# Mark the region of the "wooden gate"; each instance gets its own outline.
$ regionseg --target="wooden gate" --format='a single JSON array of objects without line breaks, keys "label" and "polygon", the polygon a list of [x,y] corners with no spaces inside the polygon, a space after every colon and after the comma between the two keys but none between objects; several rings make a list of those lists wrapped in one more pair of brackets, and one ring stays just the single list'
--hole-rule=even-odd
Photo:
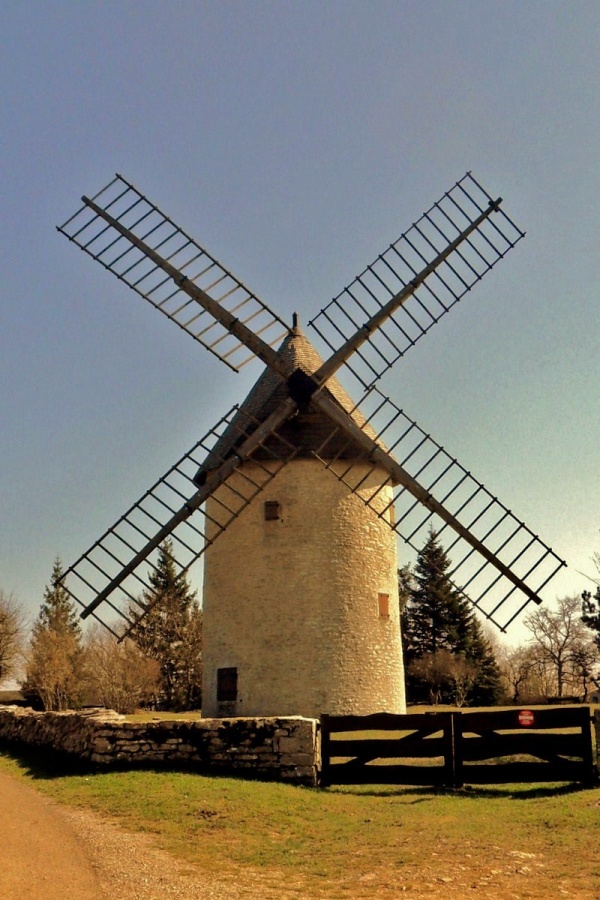
[{"label": "wooden gate", "polygon": [[366,783],[447,786],[528,782],[571,781],[593,783],[597,774],[594,766],[590,709],[586,706],[539,709],[520,709],[410,714],[406,715],[378,714],[367,716],[321,716],[322,785]]},{"label": "wooden gate", "polygon": [[321,716],[322,785],[371,783],[390,784],[445,785],[454,783],[453,714],[448,712],[398,715],[384,713],[365,716]]},{"label": "wooden gate", "polygon": [[457,784],[475,784],[531,782],[570,781],[590,783],[596,778],[593,756],[591,718],[589,706],[539,709],[497,710],[482,712],[465,712],[455,715],[454,739],[455,743],[455,775]]}]

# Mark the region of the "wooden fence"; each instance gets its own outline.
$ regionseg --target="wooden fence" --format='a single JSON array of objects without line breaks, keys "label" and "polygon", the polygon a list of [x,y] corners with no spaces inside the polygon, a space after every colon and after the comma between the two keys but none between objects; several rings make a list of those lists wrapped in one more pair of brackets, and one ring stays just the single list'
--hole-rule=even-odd
[{"label": "wooden fence", "polygon": [[428,713],[402,715],[378,714],[367,716],[321,716],[321,785],[366,783],[444,786],[460,787],[464,784],[487,784],[568,781],[593,783],[597,776],[593,755],[591,720],[589,706],[529,710],[525,709]]}]

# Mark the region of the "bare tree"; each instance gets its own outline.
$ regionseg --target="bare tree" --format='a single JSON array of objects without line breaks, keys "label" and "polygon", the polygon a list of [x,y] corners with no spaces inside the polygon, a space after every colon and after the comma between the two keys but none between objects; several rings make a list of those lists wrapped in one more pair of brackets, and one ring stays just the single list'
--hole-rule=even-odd
[{"label": "bare tree", "polygon": [[22,610],[15,597],[0,590],[0,683],[9,679],[15,674],[17,665],[21,657],[23,647],[25,628],[25,618]]},{"label": "bare tree", "polygon": [[125,714],[133,713],[138,708],[148,702],[156,693],[160,684],[160,666],[158,661],[147,656],[132,639],[126,639],[120,643],[108,632],[93,629],[87,640],[88,686],[91,698],[100,701],[102,705]]},{"label": "bare tree", "polygon": [[22,687],[26,695],[35,695],[41,699],[44,709],[62,711],[79,704],[84,686],[84,678],[83,655],[81,649],[73,635],[50,630],[44,630],[37,633],[27,656],[27,675]]},{"label": "bare tree", "polygon": [[438,705],[441,701],[443,690],[447,682],[447,667],[445,661],[445,657],[448,651],[437,651],[436,653],[426,652],[412,661],[409,665],[409,673],[427,686],[429,697],[429,702],[433,705]]},{"label": "bare tree", "polygon": [[411,673],[427,685],[430,702],[434,705],[438,705],[444,696],[449,701],[460,707],[464,705],[478,673],[478,667],[463,654],[459,654],[444,650],[439,650],[433,653],[428,652],[417,658],[409,665]]},{"label": "bare tree", "polygon": [[600,586],[600,552],[594,552],[592,559],[596,568],[598,577],[599,578],[595,579],[597,585]]},{"label": "bare tree", "polygon": [[448,681],[453,685],[454,701],[455,705],[460,708],[465,705],[470,691],[478,676],[478,668],[473,661],[469,660],[464,654],[449,654],[448,665]]},{"label": "bare tree", "polygon": [[523,699],[530,697],[532,693],[532,684],[538,665],[534,647],[519,645],[519,646],[502,648],[499,652],[498,657],[507,695],[515,703],[519,703]]},{"label": "bare tree", "polygon": [[581,599],[577,596],[558,598],[555,609],[539,608],[524,619],[524,623],[532,635],[530,642],[536,652],[538,668],[542,665],[550,665],[556,680],[556,695],[562,698],[565,685],[572,681],[575,651],[583,644],[588,644],[590,640],[589,630],[581,620]]}]

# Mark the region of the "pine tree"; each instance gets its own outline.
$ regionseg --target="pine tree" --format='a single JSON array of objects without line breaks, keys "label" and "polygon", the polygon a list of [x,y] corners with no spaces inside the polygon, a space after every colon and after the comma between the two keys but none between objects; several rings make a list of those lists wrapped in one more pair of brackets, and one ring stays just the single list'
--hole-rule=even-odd
[{"label": "pine tree", "polygon": [[31,696],[40,698],[45,710],[63,710],[79,703],[85,687],[85,654],[82,642],[82,633],[75,605],[62,583],[63,571],[61,560],[57,557],[54,562],[50,584],[45,587],[43,600],[38,617],[33,627],[27,662],[26,678],[22,689]]},{"label": "pine tree", "polygon": [[449,581],[447,573],[451,563],[437,539],[436,534],[432,531],[425,545],[419,554],[413,575],[413,583],[407,605],[408,641],[409,663],[411,658],[443,650],[455,650],[460,640],[458,633],[460,626],[464,630],[463,600]]},{"label": "pine tree", "polygon": [[[430,692],[422,677],[423,667],[412,663],[426,656],[449,653],[462,656],[466,662],[475,665],[477,672],[468,694],[467,702],[482,705],[495,703],[501,694],[500,673],[492,650],[470,603],[453,585],[448,575],[452,564],[433,529],[426,543],[418,555],[417,562],[408,586],[408,599],[403,615],[404,641],[407,669],[407,692],[410,700],[420,700]],[[445,700],[453,700],[453,689],[449,677]],[[404,581],[405,591],[407,586],[406,575]]]},{"label": "pine tree", "polygon": [[498,703],[503,693],[502,680],[500,668],[492,648],[484,633],[481,624],[475,615],[471,612],[471,624],[469,636],[464,651],[467,659],[473,662],[477,668],[477,675],[468,696],[469,705],[480,706],[492,705]]},{"label": "pine tree", "polygon": [[172,541],[168,540],[160,547],[156,565],[149,573],[150,589],[142,593],[141,602],[148,610],[132,633],[132,637],[143,651],[159,663],[161,673],[159,694],[157,700],[159,707],[170,710],[182,710],[199,708],[201,699],[201,660],[202,614],[196,598],[196,592],[192,590],[185,576],[178,576],[173,557]]},{"label": "pine tree", "polygon": [[44,588],[44,599],[41,606],[37,622],[34,626],[34,632],[45,629],[53,630],[60,634],[73,634],[79,641],[82,635],[79,616],[74,603],[62,582],[64,572],[61,561],[58,556],[54,561],[50,585]]}]

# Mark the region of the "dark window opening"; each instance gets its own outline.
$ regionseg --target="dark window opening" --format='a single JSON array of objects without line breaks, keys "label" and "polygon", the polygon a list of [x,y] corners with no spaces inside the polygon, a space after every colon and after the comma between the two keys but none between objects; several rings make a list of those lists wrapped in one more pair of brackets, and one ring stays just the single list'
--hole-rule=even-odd
[{"label": "dark window opening", "polygon": [[265,501],[264,506],[264,520],[269,521],[278,520],[280,517],[280,505],[278,501]]},{"label": "dark window opening", "polygon": [[221,668],[217,670],[217,702],[229,702],[237,700],[237,667],[228,667],[226,668]]}]

